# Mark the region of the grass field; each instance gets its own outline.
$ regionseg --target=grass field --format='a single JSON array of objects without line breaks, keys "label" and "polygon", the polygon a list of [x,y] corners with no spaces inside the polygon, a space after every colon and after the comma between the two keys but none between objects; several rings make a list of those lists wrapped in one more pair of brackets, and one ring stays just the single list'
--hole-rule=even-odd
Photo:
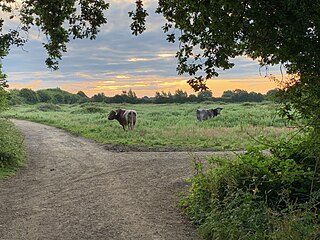
[{"label": "grass field", "polygon": [[[177,147],[191,149],[207,148],[214,150],[237,149],[242,149],[250,145],[254,145],[266,148],[267,147],[255,140],[262,136],[272,140],[283,136],[293,130],[287,127],[284,120],[277,116],[277,105],[270,103],[264,103],[256,104],[252,103],[232,104],[219,103],[209,104],[139,104],[135,105],[127,104],[120,104],[86,103],[88,104],[62,105],[43,104],[15,106],[1,114],[4,117],[30,120],[58,127],[105,144],[122,144],[138,146],[169,147]],[[112,110],[118,108],[135,109],[138,113],[138,120],[134,131],[124,131],[117,121],[111,121],[107,120],[106,115]],[[224,109],[219,116],[203,122],[196,121],[195,112],[198,107],[205,108],[223,107]]]}]

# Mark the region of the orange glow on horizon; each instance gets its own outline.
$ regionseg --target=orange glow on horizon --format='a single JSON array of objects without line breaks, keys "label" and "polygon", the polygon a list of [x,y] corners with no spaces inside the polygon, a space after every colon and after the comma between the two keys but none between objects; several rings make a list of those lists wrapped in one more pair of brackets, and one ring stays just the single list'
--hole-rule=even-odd
[{"label": "orange glow on horizon", "polygon": [[[67,91],[75,93],[79,91],[84,91],[87,95],[91,97],[95,94],[103,92],[107,96],[113,96],[117,94],[121,94],[123,90],[124,91],[128,91],[130,89],[135,92],[138,97],[142,97],[146,96],[150,97],[154,97],[156,92],[169,92],[174,93],[177,89],[181,89],[189,94],[193,94],[198,95],[191,88],[187,83],[187,80],[174,80],[170,81],[166,80],[158,80],[156,85],[156,89],[150,89],[149,81],[140,82],[132,85],[128,84],[121,85],[116,83],[111,85],[91,85],[91,87],[84,90],[80,88],[85,86],[82,83],[79,89],[75,90],[76,86],[65,86],[62,88],[67,90]],[[224,91],[230,90],[241,89],[245,90],[249,92],[255,92],[264,94],[270,90],[278,87],[277,83],[267,78],[259,77],[261,78],[243,79],[220,79],[208,80],[207,85],[212,92],[214,97],[220,97]]]},{"label": "orange glow on horizon", "polygon": [[[10,82],[10,89],[14,89],[29,88],[35,90],[53,88],[59,87],[60,88],[71,93],[77,93],[78,91],[82,91],[90,97],[98,93],[103,93],[107,96],[114,96],[130,89],[135,92],[138,97],[142,97],[146,96],[150,97],[154,97],[156,92],[169,92],[174,93],[177,89],[181,89],[189,94],[196,94],[187,83],[187,80],[180,77],[172,78],[160,78],[152,77],[137,81],[132,80],[132,85],[128,81],[121,84],[121,80],[127,80],[127,76],[123,75],[117,75],[116,79],[120,80],[107,80],[89,81],[72,83],[68,82],[62,83],[58,86],[50,86],[45,80],[36,80],[25,83],[20,83],[12,81]],[[241,89],[251,92],[251,91],[264,94],[270,90],[278,87],[277,82],[274,81],[267,77],[255,77],[257,78],[231,79],[213,79],[207,81],[207,85],[212,92],[214,97],[220,97],[224,91],[230,90]]]}]

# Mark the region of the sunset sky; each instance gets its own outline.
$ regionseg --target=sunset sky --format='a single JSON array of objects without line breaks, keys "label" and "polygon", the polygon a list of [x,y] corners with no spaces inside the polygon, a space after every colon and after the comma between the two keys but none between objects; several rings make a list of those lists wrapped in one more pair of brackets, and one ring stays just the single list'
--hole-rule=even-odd
[{"label": "sunset sky", "polygon": [[[132,36],[130,29],[131,20],[127,13],[135,8],[135,0],[110,0],[110,8],[106,13],[109,22],[102,27],[96,40],[73,40],[68,45],[68,52],[64,54],[59,70],[53,72],[45,66],[46,53],[41,43],[45,38],[35,28],[29,33],[29,42],[22,48],[12,48],[11,52],[3,61],[3,70],[8,76],[8,81],[11,89],[16,88],[30,88],[34,90],[59,87],[64,90],[75,93],[82,90],[89,96],[102,92],[109,97],[131,88],[139,97],[146,96],[154,96],[156,91],[173,92],[177,89],[182,89],[191,94],[193,92],[186,82],[189,78],[189,75],[178,76],[176,70],[177,61],[174,56],[178,48],[178,44],[168,43],[161,27],[165,21],[162,16],[154,13],[157,4],[155,0],[144,1],[145,7],[149,13],[147,20],[147,31],[139,36]],[[280,71],[278,67],[270,68],[268,72],[264,69],[260,69],[258,63],[246,57],[239,57],[234,60],[236,65],[232,70],[220,71],[220,77],[208,81],[208,86],[216,97],[220,96],[224,90],[233,90],[237,88],[264,93],[278,86],[266,76],[267,73],[277,75]],[[14,23],[10,23],[10,28],[18,27],[18,20]]]}]

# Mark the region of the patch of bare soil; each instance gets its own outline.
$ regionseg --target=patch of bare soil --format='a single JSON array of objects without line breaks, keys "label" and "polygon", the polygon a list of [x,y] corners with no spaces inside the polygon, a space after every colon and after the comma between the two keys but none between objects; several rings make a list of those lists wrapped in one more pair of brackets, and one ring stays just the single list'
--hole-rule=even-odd
[{"label": "patch of bare soil", "polygon": [[150,147],[146,146],[132,146],[120,144],[106,144],[105,143],[104,148],[109,151],[120,152],[212,152],[213,150],[209,148],[185,148],[181,147],[165,146],[154,146]]},{"label": "patch of bare soil", "polygon": [[177,151],[164,152],[138,151],[123,151],[109,148],[90,140],[70,134],[62,130],[41,124],[18,120],[12,120],[24,134],[28,158],[26,165],[12,178],[0,181],[0,239],[10,240],[29,239],[132,239],[147,240],[158,239],[175,240],[200,239],[194,227],[182,213],[179,207],[179,195],[187,186],[185,179],[193,174],[192,159],[221,153],[199,152],[194,153]]}]

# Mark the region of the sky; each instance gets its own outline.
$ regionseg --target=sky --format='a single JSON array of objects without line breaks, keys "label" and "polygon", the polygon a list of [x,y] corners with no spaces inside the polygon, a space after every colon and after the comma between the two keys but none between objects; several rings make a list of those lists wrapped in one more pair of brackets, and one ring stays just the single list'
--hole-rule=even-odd
[{"label": "sky", "polygon": [[[76,93],[81,90],[89,96],[102,92],[107,96],[112,96],[131,89],[140,97],[146,96],[153,97],[157,91],[162,91],[174,93],[176,89],[181,89],[191,94],[195,94],[186,81],[191,78],[187,75],[179,76],[176,71],[177,61],[174,56],[178,49],[178,43],[173,44],[166,41],[166,37],[161,28],[165,21],[162,16],[154,13],[157,4],[157,0],[144,0],[145,8],[149,14],[147,18],[147,29],[142,35],[132,36],[130,28],[131,20],[128,16],[128,12],[135,9],[135,0],[110,0],[110,8],[105,13],[108,19],[108,23],[100,28],[100,32],[96,40],[72,40],[67,46],[69,51],[63,54],[62,60],[59,64],[59,70],[53,71],[47,68],[44,62],[47,56],[45,51],[42,47],[42,42],[45,37],[35,28],[29,34],[29,41],[23,48],[12,47],[9,55],[2,60],[3,70],[6,74],[11,89],[30,88],[34,90],[58,87],[69,92]],[[272,67],[267,70],[259,67],[257,62],[244,56],[234,59],[235,67],[230,70],[219,71],[219,77],[207,81],[207,85],[215,97],[219,97],[225,90],[243,89],[256,92],[265,93],[269,90],[278,87],[268,76],[271,74],[276,75],[280,72],[279,67]],[[14,21],[7,27],[13,28],[18,26],[18,21]]]}]

